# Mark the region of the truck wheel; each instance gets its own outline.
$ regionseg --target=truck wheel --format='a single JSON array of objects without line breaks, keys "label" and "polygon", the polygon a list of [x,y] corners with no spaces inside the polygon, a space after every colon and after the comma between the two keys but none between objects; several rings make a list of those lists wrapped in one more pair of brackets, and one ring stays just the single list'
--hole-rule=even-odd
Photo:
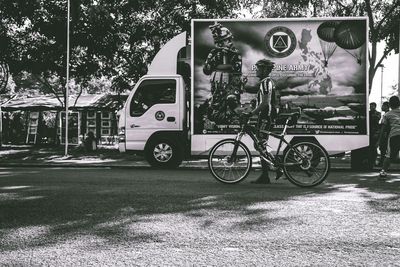
[{"label": "truck wheel", "polygon": [[178,145],[174,141],[166,139],[155,139],[148,144],[145,151],[146,160],[148,161],[151,166],[158,168],[176,168],[181,164],[182,160],[182,151]]}]

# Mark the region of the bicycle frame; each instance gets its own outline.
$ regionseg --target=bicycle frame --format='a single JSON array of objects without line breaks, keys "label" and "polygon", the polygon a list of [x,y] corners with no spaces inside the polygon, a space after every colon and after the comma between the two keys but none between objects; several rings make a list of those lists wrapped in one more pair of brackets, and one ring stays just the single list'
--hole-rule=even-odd
[{"label": "bicycle frame", "polygon": [[[284,128],[280,134],[278,134],[268,131],[261,130],[261,132],[267,135],[268,137],[271,136],[277,139],[279,139],[279,143],[278,148],[275,154],[274,158],[268,158],[269,155],[260,150],[256,145],[255,149],[259,152],[261,157],[269,161],[276,161],[276,154],[278,156],[284,142],[287,146],[287,147],[292,148],[292,146],[284,137],[286,134],[288,123],[289,125],[290,118],[287,118],[285,124]],[[247,122],[243,124],[241,130],[237,135],[235,139],[235,143],[234,147],[230,161],[236,160],[236,156],[239,142],[245,134],[249,135],[255,144],[258,144],[260,140],[255,133],[256,131],[255,127],[248,125],[248,119]],[[304,156],[296,150],[292,150],[303,160],[305,160]]]},{"label": "bicycle frame", "polygon": [[[235,139],[228,138],[220,141],[215,145],[210,152],[208,163],[212,174],[218,181],[231,184],[237,183],[246,178],[251,170],[252,160],[252,156],[247,146],[241,140],[244,135],[249,135],[254,144],[255,149],[260,153],[263,170],[276,171],[276,179],[278,179],[284,174],[294,184],[301,187],[310,187],[315,186],[323,182],[327,176],[330,168],[329,157],[326,151],[319,144],[308,141],[292,143],[287,141],[285,137],[288,126],[295,122],[298,117],[298,113],[283,114],[287,120],[281,133],[274,133],[270,131],[259,130],[253,125],[249,125],[249,120],[245,121],[241,120],[241,127]],[[270,153],[266,148],[269,135],[270,136],[280,140],[275,154]],[[303,171],[306,175],[299,173]],[[261,134],[265,134],[265,139]]]}]

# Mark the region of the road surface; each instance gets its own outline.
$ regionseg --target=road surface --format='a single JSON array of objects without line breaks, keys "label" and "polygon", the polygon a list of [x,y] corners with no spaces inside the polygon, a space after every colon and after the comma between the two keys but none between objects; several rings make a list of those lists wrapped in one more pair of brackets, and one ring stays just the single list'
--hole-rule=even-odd
[{"label": "road surface", "polygon": [[0,168],[0,265],[18,265],[85,266],[90,265],[113,266],[117,265],[162,266],[267,266],[275,265],[296,266],[312,265],[329,266],[357,265],[374,266],[400,266],[400,173],[394,174],[385,182],[378,182],[376,173],[332,172],[325,183],[316,188],[304,189],[293,186],[286,180],[281,180],[270,185],[257,185],[249,183],[258,173],[253,172],[249,178],[237,185],[225,185],[214,180],[207,170],[174,170],[87,168]]}]

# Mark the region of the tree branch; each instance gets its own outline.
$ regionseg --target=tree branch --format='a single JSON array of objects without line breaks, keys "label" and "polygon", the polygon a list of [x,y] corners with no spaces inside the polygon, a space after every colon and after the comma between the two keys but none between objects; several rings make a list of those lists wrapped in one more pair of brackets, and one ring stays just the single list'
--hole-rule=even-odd
[{"label": "tree branch", "polygon": [[53,88],[44,77],[43,80],[37,75],[35,74],[32,75],[42,84],[46,86],[46,88],[48,88],[51,92],[52,93],[54,94],[57,99],[61,104],[61,106],[64,106],[64,104],[57,94],[57,93]]},{"label": "tree branch", "polygon": [[343,3],[342,4],[340,0],[336,0],[336,3],[342,7],[342,8],[347,9],[347,5],[346,7]]},{"label": "tree branch", "polygon": [[3,70],[0,73],[3,73],[4,76],[2,77],[0,77],[0,92],[6,89],[8,83],[9,73],[9,69],[7,64],[1,61],[0,62],[0,68]]},{"label": "tree branch", "polygon": [[388,55],[393,49],[389,49],[391,50],[385,50],[383,55],[375,66],[374,68],[374,72],[376,72],[379,66],[382,62]]},{"label": "tree branch", "polygon": [[387,18],[389,16],[390,16],[393,11],[399,6],[400,6],[400,2],[398,1],[397,1],[388,12],[386,12],[384,16],[379,22],[376,27],[376,30],[379,31],[380,31],[380,29],[382,25]]},{"label": "tree branch", "polygon": [[124,59],[126,60],[129,65],[130,66],[134,65],[133,64],[132,60],[124,53],[120,52],[118,52],[119,56],[120,56]]},{"label": "tree branch", "polygon": [[[349,13],[353,13],[354,8],[357,7],[357,0],[353,0],[352,3],[353,1],[353,5],[350,10],[351,12]],[[356,13],[358,8],[357,8],[354,13]],[[352,14],[347,14],[350,15]]]},{"label": "tree branch", "polygon": [[[346,5],[341,2],[340,0],[336,0],[337,5],[339,5],[344,11],[346,16],[348,16],[349,13],[351,13],[351,9]],[[341,15],[343,15],[342,13]]]},{"label": "tree branch", "polygon": [[81,85],[80,88],[80,89],[78,94],[74,102],[73,108],[74,107],[75,107],[80,96],[81,96],[83,89]]},{"label": "tree branch", "polygon": [[369,19],[369,24],[370,30],[372,34],[370,35],[374,35],[375,33],[374,21],[373,14],[371,7],[371,5],[370,0],[365,0],[367,14]]},{"label": "tree branch", "polygon": [[0,103],[0,107],[1,106],[9,102],[13,99],[17,97],[17,94],[12,95],[9,99],[8,99],[3,102]]},{"label": "tree branch", "polygon": [[368,59],[370,63],[372,60],[372,55],[370,50],[368,47]]}]

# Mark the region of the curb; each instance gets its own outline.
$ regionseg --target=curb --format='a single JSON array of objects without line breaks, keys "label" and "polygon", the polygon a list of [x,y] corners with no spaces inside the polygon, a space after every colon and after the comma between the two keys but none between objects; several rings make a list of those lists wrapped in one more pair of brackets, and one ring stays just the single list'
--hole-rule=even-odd
[{"label": "curb", "polygon": [[[148,169],[157,170],[157,169],[145,164],[133,165],[102,165],[94,164],[96,165],[82,164],[53,164],[31,163],[0,163],[0,167],[5,168],[11,167],[32,168],[88,168],[86,169],[93,168],[100,168],[123,169]],[[331,168],[332,171],[337,171],[360,172],[379,172],[380,168],[375,168],[372,170],[366,170],[358,171],[352,170],[348,167],[340,166],[332,167]],[[184,165],[177,168],[176,170],[208,170],[208,165]],[[254,167],[255,170],[262,169],[259,167]],[[392,171],[400,171],[400,169],[392,169]]]}]

